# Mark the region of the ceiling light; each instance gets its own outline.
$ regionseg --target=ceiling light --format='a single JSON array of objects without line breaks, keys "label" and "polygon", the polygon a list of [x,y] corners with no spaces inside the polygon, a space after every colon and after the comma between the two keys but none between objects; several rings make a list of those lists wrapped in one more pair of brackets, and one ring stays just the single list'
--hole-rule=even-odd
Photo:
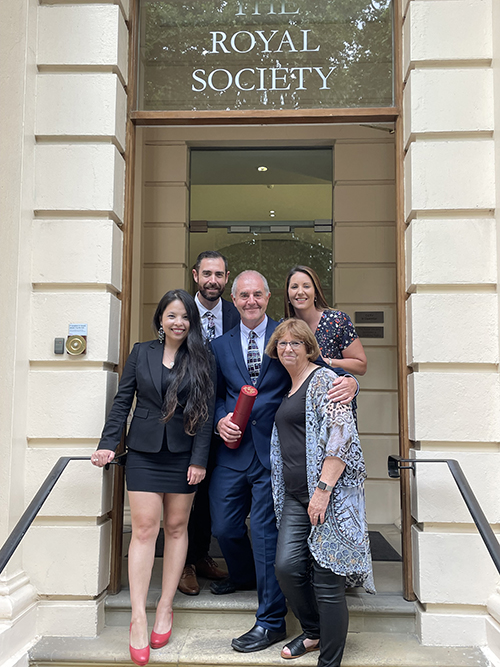
[{"label": "ceiling light", "polygon": [[257,167],[257,169],[259,172],[264,172],[268,170],[269,169],[265,166],[261,166]]}]

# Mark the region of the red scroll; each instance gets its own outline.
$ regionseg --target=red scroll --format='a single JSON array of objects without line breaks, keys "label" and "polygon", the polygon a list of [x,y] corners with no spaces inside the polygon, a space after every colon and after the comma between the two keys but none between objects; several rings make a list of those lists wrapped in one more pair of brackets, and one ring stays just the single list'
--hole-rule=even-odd
[{"label": "red scroll", "polygon": [[[241,389],[233,414],[231,417],[231,421],[238,426],[243,435],[247,424],[256,398],[258,393],[257,389],[251,385],[244,385]],[[236,442],[225,442],[226,446],[231,449],[235,449],[238,448],[241,442],[241,436]]]}]

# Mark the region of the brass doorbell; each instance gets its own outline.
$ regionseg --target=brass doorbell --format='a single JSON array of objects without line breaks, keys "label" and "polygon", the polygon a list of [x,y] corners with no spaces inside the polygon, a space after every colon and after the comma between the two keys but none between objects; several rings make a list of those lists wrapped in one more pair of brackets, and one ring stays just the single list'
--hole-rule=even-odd
[{"label": "brass doorbell", "polygon": [[67,353],[73,356],[83,355],[86,354],[87,346],[87,331],[88,329],[87,324],[69,324],[69,334],[65,345]]},{"label": "brass doorbell", "polygon": [[68,354],[75,356],[85,354],[87,345],[85,337],[78,335],[74,335],[72,336],[68,336],[66,343],[66,350]]}]

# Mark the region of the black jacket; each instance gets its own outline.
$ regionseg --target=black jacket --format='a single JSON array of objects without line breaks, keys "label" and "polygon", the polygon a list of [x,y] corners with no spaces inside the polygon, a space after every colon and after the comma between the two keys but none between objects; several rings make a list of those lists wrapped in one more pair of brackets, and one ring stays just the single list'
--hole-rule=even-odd
[{"label": "black jacket", "polygon": [[[170,452],[192,452],[190,464],[206,467],[213,428],[214,405],[215,399],[213,393],[208,403],[209,411],[209,418],[193,437],[185,433],[184,428],[183,408],[188,396],[188,384],[186,379],[181,383],[178,393],[178,405],[172,418],[166,423],[161,421],[163,398],[161,390],[163,345],[156,340],[135,344],[126,362],[115,399],[102,433],[98,449],[115,450],[119,444],[135,395],[137,401],[126,442],[130,449],[152,453],[161,451],[165,432]],[[215,385],[215,369],[212,369],[212,378]]]},{"label": "black jacket", "polygon": [[231,330],[238,324],[240,320],[240,316],[238,311],[232,302],[222,298],[222,312],[223,334],[224,334]]}]

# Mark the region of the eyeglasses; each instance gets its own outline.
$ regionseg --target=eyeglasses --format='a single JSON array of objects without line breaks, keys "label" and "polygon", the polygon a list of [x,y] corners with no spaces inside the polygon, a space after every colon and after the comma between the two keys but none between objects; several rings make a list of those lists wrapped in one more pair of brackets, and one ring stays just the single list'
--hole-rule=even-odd
[{"label": "eyeglasses", "polygon": [[299,345],[304,345],[304,341],[280,341],[277,343],[277,347],[282,350],[285,350],[288,345],[290,346],[292,350],[296,350],[301,346]]}]

